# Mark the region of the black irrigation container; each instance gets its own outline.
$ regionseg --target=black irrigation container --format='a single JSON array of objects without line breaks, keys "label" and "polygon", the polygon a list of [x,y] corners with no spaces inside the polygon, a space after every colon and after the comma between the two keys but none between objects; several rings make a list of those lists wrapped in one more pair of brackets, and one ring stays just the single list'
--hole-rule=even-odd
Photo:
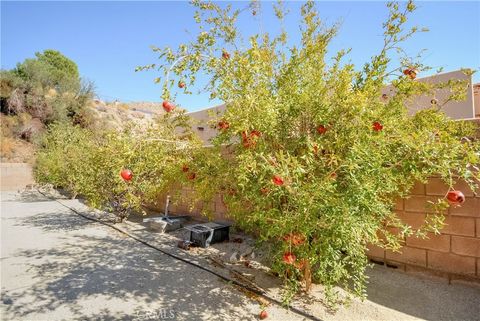
[{"label": "black irrigation container", "polygon": [[190,232],[190,237],[189,241],[197,246],[205,248],[212,244],[229,240],[229,234],[230,224],[214,222],[208,222],[210,223],[197,224],[184,227]]}]

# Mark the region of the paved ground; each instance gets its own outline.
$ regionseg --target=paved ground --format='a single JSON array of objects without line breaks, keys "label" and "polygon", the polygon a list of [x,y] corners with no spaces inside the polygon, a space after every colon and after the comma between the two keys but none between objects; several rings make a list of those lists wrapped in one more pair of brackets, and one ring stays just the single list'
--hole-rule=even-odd
[{"label": "paved ground", "polygon": [[[211,274],[171,258],[145,246],[105,226],[81,218],[58,203],[39,196],[21,197],[17,194],[1,192],[1,319],[10,320],[256,320],[260,309],[259,304]],[[364,302],[354,301],[349,308],[343,307],[335,314],[329,314],[321,303],[316,302],[305,307],[319,318],[327,320],[408,320],[417,319],[440,320],[480,320],[480,288],[458,285],[448,285],[414,277],[380,268],[370,271],[369,300]],[[304,320],[304,317],[271,304],[267,309],[270,315],[269,320]],[[83,207],[79,202],[66,201],[70,206]]]}]

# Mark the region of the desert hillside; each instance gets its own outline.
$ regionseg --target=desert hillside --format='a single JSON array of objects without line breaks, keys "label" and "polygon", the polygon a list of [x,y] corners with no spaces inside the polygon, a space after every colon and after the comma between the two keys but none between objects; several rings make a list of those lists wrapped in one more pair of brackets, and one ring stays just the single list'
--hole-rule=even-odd
[{"label": "desert hillside", "polygon": [[93,99],[89,105],[89,107],[93,113],[95,119],[106,125],[109,128],[117,128],[119,129],[130,122],[134,122],[139,124],[151,122],[155,117],[164,113],[161,103],[147,102],[135,102],[125,103],[117,101],[113,102],[106,102],[99,99]]},{"label": "desert hillside", "polygon": [[[45,126],[38,119],[27,114],[20,116],[12,116],[4,113],[0,113],[0,121],[2,130],[0,154],[1,162],[26,162],[33,163],[35,154],[35,145],[39,140],[45,130]],[[133,102],[125,103],[116,101],[114,102],[106,102],[99,99],[93,99],[86,105],[86,111],[90,114],[92,122],[97,126],[102,128],[117,129],[121,129],[126,125],[131,123],[142,124],[146,124],[154,120],[155,117],[164,113],[161,103],[149,102]]]}]

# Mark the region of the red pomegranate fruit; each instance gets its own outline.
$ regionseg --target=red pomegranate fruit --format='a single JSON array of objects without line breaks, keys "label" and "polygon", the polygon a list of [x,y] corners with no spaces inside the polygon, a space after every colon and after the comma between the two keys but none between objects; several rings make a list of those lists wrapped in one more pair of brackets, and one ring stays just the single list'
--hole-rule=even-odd
[{"label": "red pomegranate fruit", "polygon": [[403,69],[403,74],[407,76],[411,79],[415,79],[418,73],[418,70],[417,70],[413,68],[408,68],[404,70]]},{"label": "red pomegranate fruit", "polygon": [[411,80],[415,79],[418,73],[418,70],[414,69],[411,69],[410,73],[409,74],[410,79],[413,79]]},{"label": "red pomegranate fruit", "polygon": [[127,169],[122,169],[120,173],[121,177],[126,181],[130,181],[133,177],[133,174],[131,170]]},{"label": "red pomegranate fruit", "polygon": [[316,128],[316,129],[318,133],[318,134],[322,135],[325,134],[328,129],[326,126],[322,125],[321,125]]},{"label": "red pomegranate fruit", "polygon": [[274,175],[272,178],[273,183],[278,186],[280,186],[284,185],[284,181],[282,177],[278,175]]},{"label": "red pomegranate fruit", "polygon": [[464,194],[460,191],[453,190],[455,191],[450,191],[448,192],[446,197],[449,203],[455,205],[461,204],[461,203],[465,202],[465,198]]},{"label": "red pomegranate fruit", "polygon": [[230,126],[230,125],[227,121],[223,120],[220,120],[218,124],[218,128],[221,130],[227,130]]},{"label": "red pomegranate fruit", "polygon": [[263,310],[262,310],[259,315],[259,318],[262,320],[266,319],[268,316],[268,315],[267,311]]},{"label": "red pomegranate fruit", "polygon": [[283,256],[283,262],[287,264],[291,264],[291,265],[295,263],[296,259],[296,255],[290,252],[285,252]]},{"label": "red pomegranate fruit", "polygon": [[175,106],[170,102],[165,100],[164,102],[163,100],[162,106],[164,110],[168,113],[175,109]]},{"label": "red pomegranate fruit", "polygon": [[373,130],[377,132],[381,131],[383,129],[383,125],[380,122],[376,121],[375,121],[372,126]]},{"label": "red pomegranate fruit", "polygon": [[246,131],[244,131],[240,134],[242,135],[242,143],[245,148],[255,147],[256,146],[256,142],[255,137],[259,137],[256,135],[260,135],[260,132],[253,134],[252,136],[252,133],[248,134],[248,136]]}]

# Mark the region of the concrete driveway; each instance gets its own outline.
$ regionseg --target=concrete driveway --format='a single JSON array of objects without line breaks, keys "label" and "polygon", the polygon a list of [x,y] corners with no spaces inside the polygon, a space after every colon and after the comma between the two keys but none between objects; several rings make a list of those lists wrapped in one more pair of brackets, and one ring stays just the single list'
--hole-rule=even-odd
[{"label": "concrete driveway", "polygon": [[[105,226],[81,218],[59,204],[41,197],[25,199],[11,193],[2,193],[1,214],[1,273],[1,312],[4,320],[255,320],[260,310],[259,304],[249,299],[242,293],[213,275],[176,260],[143,245]],[[281,318],[287,320],[302,320],[281,308],[274,308]]]},{"label": "concrete driveway", "polygon": [[[1,312],[3,320],[256,320],[261,308],[259,303],[213,275],[147,247],[106,226],[84,219],[63,206],[38,194],[31,193],[26,196],[8,192],[1,192]],[[370,271],[369,300],[362,302],[355,299],[350,307],[342,307],[335,315],[329,312],[318,300],[302,307],[319,318],[326,320],[480,320],[480,289],[463,285],[451,285],[422,279],[381,268]],[[270,305],[267,309],[270,320],[307,320],[301,316],[276,305]],[[84,206],[75,200],[66,200],[68,204],[79,207]],[[318,287],[312,292],[320,292]]]}]

